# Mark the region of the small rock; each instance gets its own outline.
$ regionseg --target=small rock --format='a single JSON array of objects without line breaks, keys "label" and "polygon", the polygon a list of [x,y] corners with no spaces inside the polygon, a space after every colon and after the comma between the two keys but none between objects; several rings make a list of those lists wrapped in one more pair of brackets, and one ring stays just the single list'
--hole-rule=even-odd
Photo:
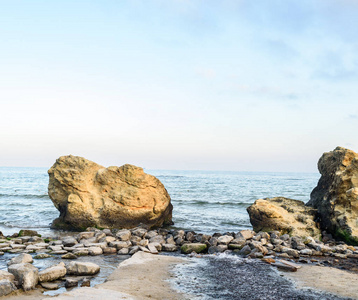
[{"label": "small rock", "polygon": [[129,248],[123,248],[119,250],[118,250],[117,254],[120,255],[128,255],[129,253]]},{"label": "small rock", "polygon": [[36,259],[43,259],[53,257],[53,256],[46,253],[41,253],[37,255],[33,258]]},{"label": "small rock", "polygon": [[72,261],[66,266],[67,272],[67,274],[72,275],[92,275],[96,274],[100,271],[100,267],[97,265],[93,263],[89,262],[82,262]]},{"label": "small rock", "polygon": [[131,235],[131,234],[130,230],[121,230],[117,232],[116,235],[117,238],[122,241],[126,241],[130,239]]},{"label": "small rock", "polygon": [[173,252],[177,250],[177,249],[176,245],[170,244],[163,244],[162,247],[162,251],[171,252]]},{"label": "small rock", "polygon": [[228,245],[232,240],[233,240],[235,239],[231,236],[225,235],[221,236],[218,239],[218,244]]},{"label": "small rock", "polygon": [[56,280],[66,275],[66,271],[65,264],[62,262],[59,263],[59,264],[46,269],[41,271],[38,274],[40,283],[41,282],[47,282]]},{"label": "small rock", "polygon": [[65,283],[65,287],[67,288],[74,287],[78,286],[78,279],[68,278],[66,278]]},{"label": "small rock", "polygon": [[86,278],[82,281],[81,286],[82,287],[90,287],[90,279]]},{"label": "small rock", "polygon": [[113,254],[117,253],[117,248],[113,247],[107,247],[103,249],[103,253],[106,254]]},{"label": "small rock", "polygon": [[103,248],[97,247],[91,247],[87,249],[89,250],[88,251],[89,255],[96,256],[94,255],[99,255],[105,252],[101,249]]},{"label": "small rock", "polygon": [[182,253],[187,254],[192,253],[193,251],[197,253],[201,253],[206,251],[207,250],[207,246],[206,244],[198,243],[188,243],[190,244],[185,244],[181,246],[181,249],[180,249]]},{"label": "small rock", "polygon": [[220,253],[221,253],[227,250],[228,248],[228,246],[226,245],[216,245],[218,246],[213,246],[209,247],[208,252],[209,254]]},{"label": "small rock", "polygon": [[7,264],[9,266],[13,264],[28,263],[32,263],[33,261],[33,259],[31,255],[29,254],[21,254],[11,259]]},{"label": "small rock", "polygon": [[48,290],[55,290],[59,289],[59,285],[58,283],[46,282],[41,282],[40,285],[44,288]]},{"label": "small rock", "polygon": [[75,254],[71,253],[69,253],[62,255],[61,258],[64,259],[77,259],[77,256]]}]

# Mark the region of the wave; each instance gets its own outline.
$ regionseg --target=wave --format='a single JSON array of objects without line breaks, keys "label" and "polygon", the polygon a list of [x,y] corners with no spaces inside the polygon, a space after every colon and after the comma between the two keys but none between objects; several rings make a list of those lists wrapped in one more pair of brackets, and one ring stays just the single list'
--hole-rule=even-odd
[{"label": "wave", "polygon": [[34,194],[0,194],[0,198],[23,198],[28,199],[49,198],[48,194],[42,194],[38,195]]},{"label": "wave", "polygon": [[236,202],[232,201],[228,202],[224,202],[216,201],[214,202],[202,200],[178,200],[172,199],[173,203],[177,203],[189,205],[200,206],[224,206],[230,206],[241,207],[245,208],[253,204],[254,203],[240,202]]}]

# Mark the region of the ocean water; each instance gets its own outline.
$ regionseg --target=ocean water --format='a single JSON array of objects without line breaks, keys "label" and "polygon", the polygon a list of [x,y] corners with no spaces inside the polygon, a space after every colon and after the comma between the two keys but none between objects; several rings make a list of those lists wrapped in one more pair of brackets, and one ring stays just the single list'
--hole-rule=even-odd
[{"label": "ocean water", "polygon": [[[246,208],[257,199],[268,197],[283,196],[307,202],[311,191],[317,184],[319,177],[319,173],[276,173],[242,172],[188,171],[145,170],[145,172],[156,176],[164,185],[170,194],[174,208],[173,213],[174,228],[179,228],[203,233],[226,232],[234,232],[244,229],[251,228]],[[47,194],[48,177],[46,168],[16,168],[0,167],[0,230],[5,234],[11,234],[25,228],[37,230],[40,234],[51,235],[55,232],[50,229],[50,224],[59,214]]]}]

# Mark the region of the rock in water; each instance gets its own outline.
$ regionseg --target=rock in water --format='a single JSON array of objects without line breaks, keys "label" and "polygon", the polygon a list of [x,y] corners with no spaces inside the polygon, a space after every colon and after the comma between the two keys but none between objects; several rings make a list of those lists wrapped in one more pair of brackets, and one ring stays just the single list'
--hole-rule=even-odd
[{"label": "rock in water", "polygon": [[347,243],[358,244],[358,154],[348,149],[338,147],[333,151],[324,153],[318,162],[318,168],[321,175],[318,184],[311,193],[311,199],[307,204],[317,209],[322,229],[330,233],[335,237],[343,238]]},{"label": "rock in water", "polygon": [[250,217],[250,221],[255,231],[280,231],[281,235],[287,233],[291,235],[306,237],[307,236],[320,237],[320,232],[314,220],[316,215],[316,210],[310,207],[305,206],[303,201],[290,199],[282,197],[259,199],[255,201],[255,203],[247,208]]},{"label": "rock in water", "polygon": [[142,224],[152,227],[172,224],[172,206],[170,197],[162,183],[156,177],[144,173],[142,168],[127,164],[120,167],[111,167],[105,168],[84,158],[70,155],[60,157],[48,172],[49,178],[48,194],[55,206],[60,212],[60,217],[53,221],[52,228],[84,229],[93,226],[109,228],[115,227],[120,228],[132,228]]}]

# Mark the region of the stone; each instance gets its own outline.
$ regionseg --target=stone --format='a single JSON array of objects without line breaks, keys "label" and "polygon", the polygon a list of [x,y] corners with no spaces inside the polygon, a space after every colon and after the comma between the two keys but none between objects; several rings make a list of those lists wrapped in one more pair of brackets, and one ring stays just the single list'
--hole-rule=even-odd
[{"label": "stone", "polygon": [[0,270],[0,280],[1,280],[5,279],[11,281],[12,283],[15,279],[14,275],[11,273],[4,270]]},{"label": "stone", "polygon": [[103,249],[103,253],[106,254],[113,254],[117,253],[117,248],[113,247],[107,247]]},{"label": "stone", "polygon": [[41,282],[40,285],[44,288],[48,290],[55,290],[59,289],[59,285],[58,283],[48,282]]},{"label": "stone", "polygon": [[71,247],[77,244],[78,243],[76,239],[73,237],[67,237],[63,239],[62,242],[64,247]]},{"label": "stone", "polygon": [[311,256],[312,254],[312,250],[305,248],[307,249],[303,249],[299,251],[301,255],[306,255]]},{"label": "stone", "polygon": [[198,243],[188,243],[190,244],[186,244],[182,245],[180,249],[182,253],[187,254],[194,252],[199,253],[205,252],[207,250],[207,246],[206,244]]},{"label": "stone", "polygon": [[8,267],[8,271],[14,275],[15,279],[24,290],[24,291],[28,291],[29,290],[34,289],[38,282],[38,269],[29,263],[21,263],[17,264],[13,264]]},{"label": "stone", "polygon": [[12,258],[7,264],[9,266],[13,264],[28,263],[32,263],[33,261],[33,259],[31,255],[29,254],[21,254],[17,256]]},{"label": "stone", "polygon": [[96,274],[100,271],[100,267],[97,265],[93,263],[89,262],[84,262],[72,261],[66,266],[67,272],[67,274],[72,275],[92,275]]},{"label": "stone", "polygon": [[120,255],[128,255],[129,253],[129,248],[123,248],[119,250],[118,250],[117,254]]},{"label": "stone", "polygon": [[131,255],[135,254],[136,252],[140,251],[140,250],[139,246],[133,246],[128,249],[128,254]]},{"label": "stone", "polygon": [[67,288],[74,287],[78,286],[78,281],[80,280],[73,278],[66,278],[65,283],[65,287]]},{"label": "stone", "polygon": [[37,233],[39,232],[32,230],[20,230],[18,234],[19,237],[24,236],[36,236],[40,237],[41,235]]},{"label": "stone", "polygon": [[351,150],[342,147],[338,147],[332,151],[324,153],[318,162],[318,169],[321,175],[318,183],[311,193],[310,201],[306,204],[317,209],[317,213],[320,220],[321,229],[331,234],[336,238],[343,239],[346,243],[358,245],[358,226],[357,222],[358,214],[358,154]]},{"label": "stone", "polygon": [[228,245],[233,239],[234,241],[234,237],[226,235],[222,235],[224,236],[220,236],[218,239],[218,244]]},{"label": "stone", "polygon": [[251,253],[251,249],[249,245],[245,245],[238,253],[240,255],[241,255],[245,256],[250,254]]},{"label": "stone", "polygon": [[[153,238],[153,237],[158,235],[157,231],[153,230],[150,231],[149,231],[145,234],[144,238],[149,239]],[[183,237],[185,233],[183,232],[185,231],[181,231],[184,233],[183,235]]]},{"label": "stone", "polygon": [[87,256],[89,253],[88,249],[85,249],[79,248],[75,250],[72,253],[77,256]]},{"label": "stone", "polygon": [[158,243],[163,244],[165,243],[165,239],[162,237],[164,236],[158,235],[156,236],[155,236],[149,239],[149,243]]},{"label": "stone", "polygon": [[228,248],[228,246],[226,245],[216,245],[218,246],[213,246],[209,247],[208,252],[209,254],[220,253],[221,253],[227,250]]},{"label": "stone", "polygon": [[151,243],[150,242],[147,246],[149,250],[152,254],[158,254],[158,251],[156,247],[155,248],[155,244]]},{"label": "stone", "polygon": [[235,239],[246,239],[244,240],[252,239],[254,237],[255,233],[254,231],[250,230],[242,230],[235,235]]},{"label": "stone", "polygon": [[303,201],[295,200],[282,197],[278,197],[274,198],[257,199],[255,203],[247,208],[250,217],[250,221],[255,231],[278,231],[282,234],[288,234],[301,237],[309,236],[320,237],[320,231],[315,221],[317,211],[314,208],[306,206]]},{"label": "stone", "polygon": [[52,224],[52,228],[77,229],[82,230],[87,227],[92,226],[107,228],[132,228],[143,224],[149,228],[172,224],[172,207],[170,196],[161,182],[154,176],[144,173],[142,168],[127,164],[120,167],[111,167],[105,168],[91,161],[80,157],[70,155],[58,158],[55,163],[48,171],[49,179],[48,194],[55,206],[60,212],[60,216]]},{"label": "stone", "polygon": [[48,248],[52,251],[59,251],[63,250],[63,246],[61,245],[57,245],[53,246],[49,246]]},{"label": "stone", "polygon": [[146,229],[142,228],[136,228],[131,230],[132,235],[137,236],[141,238],[142,238],[146,235],[147,231]]},{"label": "stone", "polygon": [[102,254],[104,251],[103,252],[102,248],[98,247],[89,247],[88,250],[89,255],[92,255],[93,256]]},{"label": "stone", "polygon": [[1,279],[0,282],[0,297],[5,296],[11,293],[16,290],[16,287],[13,282],[12,282],[7,279]]},{"label": "stone", "polygon": [[59,250],[55,251],[51,251],[51,254],[58,255],[62,255],[67,253],[67,251],[65,250]]},{"label": "stone", "polygon": [[129,230],[121,230],[116,233],[116,237],[121,241],[126,241],[130,240],[131,236],[131,231]]},{"label": "stone", "polygon": [[82,287],[90,287],[90,283],[91,283],[90,279],[86,278],[82,281],[81,286]]},{"label": "stone", "polygon": [[62,255],[61,258],[64,259],[77,259],[77,256],[75,254],[71,253],[69,253]]},{"label": "stone", "polygon": [[46,282],[53,281],[65,276],[66,275],[66,271],[65,264],[62,262],[59,263],[59,264],[45,269],[39,272],[38,274],[39,278],[39,282]]},{"label": "stone", "polygon": [[173,252],[177,250],[177,246],[172,244],[163,244],[162,247],[162,251],[171,252]]},{"label": "stone", "polygon": [[53,257],[53,256],[46,253],[39,253],[41,254],[37,254],[34,258],[35,259],[42,259],[49,258]]}]

